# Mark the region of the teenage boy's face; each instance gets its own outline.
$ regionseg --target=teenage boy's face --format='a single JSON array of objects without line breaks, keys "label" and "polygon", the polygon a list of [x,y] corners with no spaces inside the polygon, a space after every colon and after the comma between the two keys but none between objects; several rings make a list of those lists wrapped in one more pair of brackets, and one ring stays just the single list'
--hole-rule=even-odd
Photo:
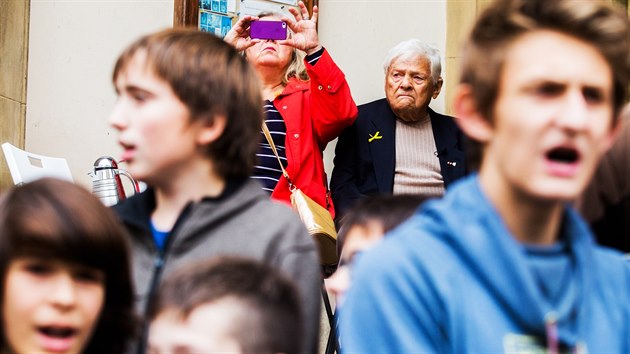
[{"label": "teenage boy's face", "polygon": [[98,321],[104,301],[104,275],[101,271],[59,261],[30,257],[15,258],[10,262],[4,282],[4,298],[2,306],[4,334],[12,353],[81,353],[87,344]]},{"label": "teenage boy's face", "polygon": [[156,76],[146,63],[145,53],[141,51],[135,55],[116,79],[115,86],[118,98],[109,120],[111,125],[119,131],[119,143],[123,149],[121,159],[126,161],[128,171],[136,178],[154,185],[164,181],[168,181],[194,161],[194,157],[203,155],[197,148],[196,141],[199,125],[190,123],[190,112],[186,105],[176,96],[168,82]]},{"label": "teenage boy's face", "polygon": [[536,199],[570,201],[579,195],[590,178],[600,157],[611,144],[612,138],[613,94],[612,71],[602,55],[593,47],[572,37],[552,31],[537,31],[522,36],[509,49],[501,76],[498,95],[494,109],[493,126],[486,145],[481,171],[489,174],[493,184]]}]

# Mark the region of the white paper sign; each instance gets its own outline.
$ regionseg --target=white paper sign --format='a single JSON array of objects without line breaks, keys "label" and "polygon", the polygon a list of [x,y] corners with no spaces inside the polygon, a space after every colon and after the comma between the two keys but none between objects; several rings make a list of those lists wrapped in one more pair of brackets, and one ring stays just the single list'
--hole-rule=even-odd
[{"label": "white paper sign", "polygon": [[269,0],[275,2],[282,3],[290,5],[297,6],[297,0]]},{"label": "white paper sign", "polygon": [[[279,2],[275,2],[258,0],[241,0],[240,7],[239,16],[243,16],[247,15],[256,16],[262,12],[275,12],[283,14],[288,17],[292,17],[288,9],[290,5],[284,4]],[[287,0],[286,2],[296,3],[292,0]]]}]

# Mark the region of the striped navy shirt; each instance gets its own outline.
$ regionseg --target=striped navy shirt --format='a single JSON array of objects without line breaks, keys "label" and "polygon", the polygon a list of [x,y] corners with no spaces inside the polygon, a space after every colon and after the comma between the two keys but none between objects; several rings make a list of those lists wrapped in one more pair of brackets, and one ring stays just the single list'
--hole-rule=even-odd
[{"label": "striped navy shirt", "polygon": [[[257,162],[254,168],[252,178],[260,182],[264,190],[271,194],[275,188],[282,175],[282,171],[276,158],[261,129],[261,140],[257,152]],[[265,120],[279,157],[286,169],[288,162],[286,156],[285,142],[286,132],[286,126],[282,117],[270,100],[265,100],[264,105]],[[316,52],[306,56],[306,61],[311,65],[315,65],[321,57],[324,51],[324,47]]]},{"label": "striped navy shirt", "polygon": [[[252,178],[259,181],[262,185],[264,190],[271,194],[279,180],[282,174],[278,161],[273,152],[264,135],[261,129],[261,140],[257,152],[257,162],[255,166]],[[281,116],[271,101],[266,100],[264,104],[265,120],[280,159],[286,169],[287,164],[285,144],[286,130],[286,126]]]}]

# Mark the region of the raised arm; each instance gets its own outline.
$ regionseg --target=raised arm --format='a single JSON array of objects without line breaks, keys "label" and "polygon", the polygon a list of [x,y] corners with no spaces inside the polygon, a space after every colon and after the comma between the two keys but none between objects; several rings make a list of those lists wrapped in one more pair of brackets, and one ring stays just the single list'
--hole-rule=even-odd
[{"label": "raised arm", "polygon": [[235,47],[239,51],[243,51],[249,48],[255,44],[261,41],[260,39],[252,39],[250,36],[250,23],[255,20],[258,20],[258,17],[247,15],[240,18],[225,36],[224,41],[230,44]]},{"label": "raised arm", "polygon": [[304,3],[300,1],[298,5],[299,9],[289,8],[293,18],[283,17],[282,20],[286,22],[293,33],[290,38],[278,43],[291,46],[306,53],[305,66],[311,81],[310,108],[315,134],[322,150],[325,148],[326,144],[337,137],[343,129],[353,122],[357,114],[357,108],[352,98],[349,86],[343,73],[320,43],[317,32],[318,8],[314,5],[312,17],[310,17]]},{"label": "raised arm", "polygon": [[292,7],[289,10],[294,18],[284,17],[281,19],[286,23],[293,33],[288,40],[278,41],[279,44],[290,46],[303,51],[308,55],[312,54],[320,50],[322,47],[319,41],[317,30],[318,10],[317,6],[313,6],[313,13],[312,17],[309,17],[308,10],[301,0],[298,4],[299,10]]}]

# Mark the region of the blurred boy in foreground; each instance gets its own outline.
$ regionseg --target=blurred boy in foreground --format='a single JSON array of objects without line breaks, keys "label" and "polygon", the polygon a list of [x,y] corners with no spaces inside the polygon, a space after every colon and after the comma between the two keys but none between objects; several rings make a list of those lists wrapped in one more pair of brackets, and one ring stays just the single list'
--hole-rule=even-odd
[{"label": "blurred boy in foreground", "polygon": [[341,312],[341,334],[346,352],[451,352],[521,353],[530,352],[630,352],[630,268],[619,253],[595,245],[587,225],[566,203],[581,195],[603,153],[611,146],[628,85],[628,16],[607,2],[562,0],[505,0],[492,3],[478,19],[465,46],[461,83],[455,93],[455,113],[464,132],[482,146],[480,172],[458,183],[440,201],[430,201],[380,245],[360,259],[353,275],[353,282]]}]

